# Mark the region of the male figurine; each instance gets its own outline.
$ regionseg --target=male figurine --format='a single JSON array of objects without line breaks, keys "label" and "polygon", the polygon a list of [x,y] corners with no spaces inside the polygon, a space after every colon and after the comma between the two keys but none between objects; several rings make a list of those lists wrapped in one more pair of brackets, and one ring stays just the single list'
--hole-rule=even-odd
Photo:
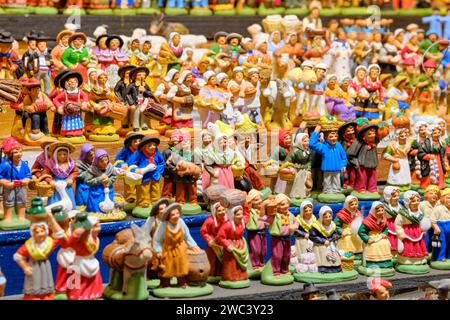
[{"label": "male figurine", "polygon": [[214,36],[214,43],[211,47],[210,49],[214,54],[210,56],[214,59],[216,55],[222,52],[223,52],[226,47],[226,41],[228,34],[229,33],[222,31],[218,31]]},{"label": "male figurine", "polygon": [[[128,103],[126,95],[127,95],[127,89],[130,84],[130,71],[136,68],[134,65],[127,65],[119,68],[118,73],[120,80],[115,84],[114,91],[115,95],[120,102],[127,106],[128,106],[128,110],[127,115],[122,121],[121,131],[127,131],[129,127],[131,116],[131,112],[130,108],[127,103]],[[124,136],[127,133],[123,133]]]},{"label": "male figurine", "polygon": [[23,69],[22,62],[19,58],[18,54],[14,51],[12,47],[14,40],[10,32],[2,32],[0,35],[0,79],[19,79],[23,73]]},{"label": "male figurine", "polygon": [[[441,196],[441,205],[437,205],[433,210],[430,218],[434,235],[438,236],[440,240],[440,245],[437,249],[437,253],[434,249],[433,252],[431,266],[437,269],[441,269],[450,270],[450,261],[447,260],[450,258],[449,250],[450,238],[450,188],[447,188],[442,191]],[[433,245],[435,241],[431,240]]]},{"label": "male figurine", "polygon": [[62,30],[56,37],[56,39],[57,45],[52,49],[51,54],[52,60],[54,64],[55,68],[53,76],[54,77],[58,74],[64,70],[68,69],[67,68],[63,63],[61,60],[63,54],[68,47],[69,45],[69,39],[73,33],[73,31],[69,30]]},{"label": "male figurine", "polygon": [[440,8],[436,7],[432,9],[432,14],[431,16],[427,16],[422,18],[422,23],[430,25],[429,29],[427,33],[435,33],[438,37],[442,37],[442,26],[443,18],[440,14]]},{"label": "male figurine", "polygon": [[317,80],[311,87],[309,92],[309,96],[308,109],[306,115],[305,113],[305,118],[318,118],[327,114],[325,103],[325,97],[324,93],[326,89],[326,84],[327,82],[325,76],[328,66],[323,63],[318,63],[314,68],[316,75]]},{"label": "male figurine", "polygon": [[226,42],[228,46],[224,48],[223,52],[227,54],[230,57],[231,61],[231,69],[239,65],[239,58],[240,54],[246,52],[241,49],[240,45],[242,40],[242,36],[240,34],[234,33],[230,33],[226,38]]},{"label": "male figurine", "polygon": [[27,68],[30,74],[44,83],[44,90],[45,94],[49,95],[51,88],[51,77],[50,75],[51,71],[51,67],[53,64],[52,59],[47,47],[47,43],[48,39],[42,32],[39,32],[36,37],[37,49],[31,56]]},{"label": "male figurine", "polygon": [[24,68],[24,70],[28,77],[31,77],[31,74],[29,72],[28,66],[30,59],[30,58],[33,54],[33,53],[37,51],[36,42],[36,37],[37,35],[35,31],[31,30],[26,37],[28,46],[26,51],[23,53],[22,57],[22,61]]}]

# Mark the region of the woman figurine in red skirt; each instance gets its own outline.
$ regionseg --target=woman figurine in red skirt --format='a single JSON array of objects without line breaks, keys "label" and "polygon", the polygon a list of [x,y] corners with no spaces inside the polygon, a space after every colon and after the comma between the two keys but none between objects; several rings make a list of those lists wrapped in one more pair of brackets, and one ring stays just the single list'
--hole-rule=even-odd
[{"label": "woman figurine in red skirt", "polygon": [[219,201],[211,205],[211,215],[206,218],[200,230],[201,235],[207,244],[206,250],[205,250],[211,267],[208,279],[208,282],[213,283],[217,283],[220,279],[222,275],[222,264],[223,250],[222,246],[217,243],[217,235],[220,229],[225,222],[229,220],[226,214],[226,208],[221,205]]},{"label": "woman figurine in red skirt", "polygon": [[420,196],[418,192],[410,190],[404,193],[404,201],[406,210],[400,211],[395,220],[395,228],[398,239],[398,256],[397,254],[398,264],[396,270],[403,273],[420,274],[424,274],[429,272],[429,268],[427,264],[427,260],[428,254],[425,241],[425,235],[427,231],[431,226],[430,219],[419,209],[420,201]]},{"label": "woman figurine in red skirt", "polygon": [[385,217],[386,215],[388,226],[388,237],[391,247],[391,251],[394,255],[397,251],[398,243],[397,236],[394,225],[395,220],[400,211],[405,211],[406,209],[399,203],[400,191],[399,187],[392,186],[388,186],[383,190]]},{"label": "woman figurine in red skirt", "polygon": [[227,288],[242,288],[249,287],[250,283],[248,279],[247,266],[249,257],[247,244],[244,237],[245,225],[249,219],[248,211],[245,209],[245,215],[242,206],[237,206],[228,210],[228,216],[229,220],[221,227],[216,238],[216,242],[223,247],[222,270],[222,279],[219,283],[220,286]]},{"label": "woman figurine in red skirt", "polygon": [[68,280],[67,291],[67,296],[69,300],[94,300],[102,296],[103,292],[103,286],[99,262],[96,258],[95,255],[99,249],[100,242],[98,236],[100,232],[100,225],[97,218],[92,216],[88,216],[86,212],[76,214],[76,220],[73,226],[73,231],[69,241],[69,245],[75,252],[75,257],[73,267],[73,277]]}]

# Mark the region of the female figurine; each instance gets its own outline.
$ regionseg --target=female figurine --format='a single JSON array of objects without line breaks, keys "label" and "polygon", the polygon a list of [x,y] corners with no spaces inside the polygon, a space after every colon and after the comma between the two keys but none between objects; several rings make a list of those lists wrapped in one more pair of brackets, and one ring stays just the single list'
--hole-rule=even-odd
[{"label": "female figurine", "polygon": [[[112,60],[112,56],[106,43],[108,36],[107,34],[104,34],[97,37],[95,43],[96,47],[92,50],[91,54],[96,57],[98,62],[100,65],[102,70],[105,70],[111,62]],[[89,79],[89,74],[88,77]]]},{"label": "female figurine", "polygon": [[76,214],[75,221],[72,226],[73,231],[69,239],[69,246],[75,251],[74,268],[80,272],[79,277],[79,282],[67,287],[67,296],[69,300],[95,300],[101,297],[103,293],[103,286],[99,263],[95,255],[99,249],[100,245],[99,235],[101,228],[97,217],[87,215],[86,212]]},{"label": "female figurine", "polygon": [[232,95],[231,101],[234,109],[241,111],[244,105],[244,98],[243,100],[244,93],[244,89],[247,85],[246,84],[247,81],[244,78],[244,68],[240,67],[233,68],[232,77],[228,84],[227,89]]},{"label": "female figurine", "polygon": [[358,267],[358,272],[364,275],[371,276],[371,275],[392,276],[395,274],[395,270],[393,269],[392,256],[390,245],[388,238],[388,223],[384,214],[384,205],[378,201],[374,201],[372,204],[369,215],[363,220],[361,226],[359,227],[358,234],[364,244],[363,259],[363,264]]},{"label": "female figurine", "polygon": [[405,76],[397,76],[386,93],[385,104],[386,106],[383,117],[386,120],[391,119],[394,112],[394,108],[404,112],[410,108],[409,101],[409,97],[408,93],[405,88],[409,83],[409,78]]},{"label": "female figurine", "polygon": [[86,208],[86,212],[103,213],[107,213],[111,212],[114,206],[107,209],[102,206],[102,202],[107,200],[106,199],[107,194],[111,203],[114,201],[114,189],[113,185],[117,177],[113,166],[110,162],[108,153],[103,149],[96,149],[92,164],[88,170],[85,182],[89,187],[89,195]]},{"label": "female figurine", "polygon": [[313,205],[311,201],[306,200],[301,203],[300,208],[300,214],[296,218],[299,224],[298,229],[294,233],[295,238],[296,236],[295,245],[296,250],[297,254],[297,257],[301,257],[302,254],[312,251],[312,243],[309,238],[310,238],[310,231],[317,220],[313,213]]},{"label": "female figurine", "polygon": [[52,60],[54,64],[55,69],[53,74],[52,75],[55,81],[56,74],[57,75],[64,70],[68,69],[67,68],[63,63],[61,60],[63,54],[68,47],[69,45],[69,40],[73,33],[73,31],[67,29],[58,33],[56,37],[56,41],[57,45],[52,49],[51,54]]},{"label": "female figurine", "polygon": [[220,287],[231,288],[245,288],[250,286],[250,282],[248,279],[247,267],[249,257],[247,243],[244,238],[245,224],[248,223],[249,217],[248,213],[245,213],[242,206],[237,206],[227,210],[228,217],[228,221],[223,224],[218,233],[216,239],[216,243],[223,247],[222,268],[222,279],[219,283]]},{"label": "female figurine", "polygon": [[[290,131],[282,129],[280,129],[278,135],[279,145],[275,147],[271,154],[270,158],[278,162],[279,166],[286,162],[287,156],[291,150],[292,145],[292,140]],[[271,180],[271,189],[276,193],[284,193],[287,186],[287,182],[279,178]]]},{"label": "female figurine", "polygon": [[180,75],[175,85],[171,87],[169,91],[166,96],[167,100],[171,102],[172,106],[172,127],[180,128],[183,127],[191,128],[193,124],[192,114],[194,102],[194,95],[192,83],[193,83],[193,77],[191,71],[185,70]]},{"label": "female figurine", "polygon": [[393,186],[387,186],[383,191],[384,205],[384,209],[385,215],[387,219],[389,233],[388,234],[388,238],[391,245],[391,250],[394,255],[398,249],[398,243],[397,236],[394,225],[395,220],[400,211],[404,211],[405,209],[402,204],[399,203],[400,193],[400,188]]},{"label": "female figurine", "polygon": [[42,173],[42,171],[45,167],[46,163],[51,160],[52,156],[48,151],[49,147],[54,141],[46,141],[41,144],[41,146],[42,152],[38,154],[32,167],[31,168],[32,179],[37,179],[41,177]]},{"label": "female figurine", "polygon": [[417,35],[413,34],[403,46],[403,47],[400,52],[401,58],[404,60],[409,59],[413,59],[415,63],[416,66],[420,64],[423,58],[421,53]]},{"label": "female figurine", "polygon": [[353,79],[350,82],[349,87],[349,91],[350,95],[355,101],[355,109],[357,112],[355,113],[356,117],[361,117],[364,105],[366,100],[368,99],[369,95],[367,91],[364,87],[364,83],[367,73],[367,69],[364,65],[359,65],[355,70]]},{"label": "female figurine", "polygon": [[177,278],[177,286],[186,288],[188,281],[187,277],[189,273],[188,256],[188,249],[195,253],[202,252],[192,237],[189,230],[181,216],[181,206],[177,203],[173,203],[166,207],[161,223],[154,234],[153,243],[154,252],[160,260],[160,280],[161,278],[160,288],[166,288],[170,286],[170,278]]},{"label": "female figurine", "polygon": [[445,195],[441,195],[441,193],[439,187],[435,185],[430,185],[425,189],[424,194],[424,200],[422,201],[420,205],[420,209],[425,215],[431,219],[433,224],[433,212],[436,207],[440,205],[440,201],[439,200]]},{"label": "female figurine", "polygon": [[413,129],[415,135],[413,139],[411,139],[411,146],[409,154],[409,163],[411,175],[411,182],[413,189],[418,189],[420,184],[421,174],[421,163],[418,158],[418,154],[420,147],[424,145],[428,137],[427,129],[428,125],[426,122],[418,121],[414,124]]},{"label": "female figurine", "polygon": [[336,30],[337,38],[331,45],[330,50],[327,52],[331,59],[331,61],[327,61],[327,63],[330,67],[330,73],[335,74],[339,80],[345,76],[350,76],[351,72],[350,65],[350,58],[352,53],[352,49],[349,44],[346,40],[346,32],[342,29]]},{"label": "female figurine", "polygon": [[285,41],[281,39],[281,32],[277,30],[278,31],[274,31],[270,34],[268,44],[268,53],[272,54],[279,49],[286,43],[283,42]]},{"label": "female figurine", "polygon": [[420,274],[424,274],[429,272],[429,268],[427,264],[427,260],[428,254],[425,242],[425,235],[427,231],[431,226],[430,218],[429,220],[419,208],[420,202],[420,195],[415,191],[410,190],[404,193],[404,202],[406,210],[400,211],[395,220],[394,224],[398,240],[398,253],[397,257],[398,265],[395,267],[397,271],[405,273]]},{"label": "female figurine", "polygon": [[350,253],[354,255],[356,260],[360,260],[363,250],[361,241],[359,238],[357,233],[358,231],[356,226],[358,226],[363,218],[362,214],[358,208],[358,199],[354,196],[350,195],[346,197],[344,204],[344,208],[339,211],[336,216],[334,220],[336,227],[337,232],[340,237],[338,241],[338,247],[346,253]]},{"label": "female figurine", "polygon": [[200,230],[200,234],[205,241],[207,245],[206,249],[205,249],[211,269],[208,278],[208,283],[218,283],[222,276],[222,267],[223,249],[221,245],[217,243],[217,235],[219,231],[225,222],[228,221],[228,217],[226,213],[226,208],[221,205],[219,201],[211,205],[211,215],[206,218]]},{"label": "female figurine", "polygon": [[382,89],[382,85],[379,79],[380,72],[380,68],[377,64],[373,64],[368,67],[368,74],[367,78],[363,81],[363,87],[367,93],[367,97],[362,107],[355,107],[357,117],[365,117],[370,120],[379,118],[379,106],[382,102],[383,94]]},{"label": "female figurine", "polygon": [[413,83],[417,89],[417,100],[418,114],[436,115],[437,111],[436,103],[433,99],[433,94],[438,90],[438,86],[434,76],[437,66],[436,61],[431,59],[423,63],[423,73],[416,78]]},{"label": "female figurine", "polygon": [[383,152],[383,158],[390,162],[389,172],[388,174],[387,185],[393,185],[399,187],[402,192],[410,189],[411,181],[411,176],[410,172],[408,155],[410,150],[409,133],[409,128],[401,128],[396,130],[394,139],[390,141],[388,145]]},{"label": "female figurine", "polygon": [[86,182],[86,179],[88,174],[88,170],[92,164],[94,159],[95,149],[90,143],[84,143],[81,149],[80,155],[77,161],[76,160],[76,165],[78,169],[78,174],[76,178],[76,184],[75,201],[77,207],[84,206],[87,204],[89,196],[89,187]]},{"label": "female figurine", "polygon": [[420,188],[425,190],[428,185],[432,184],[437,185],[442,190],[445,186],[445,175],[446,169],[444,165],[445,149],[441,142],[441,129],[439,125],[433,125],[428,126],[429,137],[419,149],[417,156],[421,163],[421,179]]},{"label": "female figurine", "polygon": [[305,60],[309,60],[313,62],[315,64],[321,63],[322,62],[324,57],[329,51],[331,46],[328,38],[316,35],[310,41],[307,49],[302,58]]},{"label": "female figurine", "polygon": [[105,70],[106,74],[107,74],[108,84],[109,87],[114,87],[120,79],[118,75],[118,69],[125,66],[129,64],[129,59],[126,51],[122,48],[124,43],[121,37],[117,35],[112,35],[107,37],[105,44],[108,48],[111,60]]},{"label": "female figurine", "polygon": [[48,163],[42,174],[51,175],[52,178],[48,178],[43,181],[45,181],[55,188],[56,186],[56,182],[61,181],[65,182],[65,189],[60,191],[56,190],[52,196],[48,198],[48,205],[58,202],[63,201],[69,205],[71,204],[71,209],[76,210],[76,204],[74,196],[73,187],[78,173],[78,169],[74,160],[69,155],[74,152],[75,148],[70,143],[58,142],[53,144],[49,148],[49,152],[54,156]]},{"label": "female figurine", "polygon": [[[54,300],[54,283],[52,275],[52,270],[49,257],[59,244],[60,239],[64,236],[64,232],[59,226],[51,214],[47,213],[47,219],[51,227],[52,235],[49,237],[49,225],[45,222],[34,222],[30,227],[30,232],[31,236],[16,252],[13,257],[14,261],[21,267],[25,274],[24,284],[23,286],[24,300]],[[45,214],[45,211],[38,214]]]},{"label": "female figurine", "polygon": [[247,233],[247,238],[249,246],[249,254],[252,267],[255,272],[259,272],[264,266],[267,253],[267,247],[266,232],[267,224],[265,220],[266,218],[263,208],[262,192],[253,189],[248,193],[246,202],[250,210],[250,215],[249,220],[246,225]]},{"label": "female figurine", "polygon": [[399,51],[395,45],[395,38],[393,34],[387,34],[385,42],[380,50],[380,55],[378,60],[381,70],[381,74],[389,74],[393,75],[397,74],[397,66],[400,62],[401,58]]},{"label": "female figurine", "polygon": [[[180,70],[181,66],[183,62],[181,59],[183,52],[183,47],[181,43],[181,37],[179,33],[177,32],[171,32],[169,36],[167,48],[163,47],[161,48],[165,50],[166,50],[168,54],[173,57],[169,60],[171,60],[167,65],[167,70],[170,70],[174,68],[178,70]],[[161,56],[161,50],[159,55]]]},{"label": "female figurine", "polygon": [[81,32],[76,32],[71,35],[68,41],[69,47],[65,49],[61,57],[62,64],[68,69],[78,72],[82,77],[79,82],[80,86],[82,83],[87,81],[87,66],[91,60],[87,49],[85,46],[87,39],[86,35]]},{"label": "female figurine", "polygon": [[279,55],[288,54],[289,58],[291,62],[291,69],[296,66],[298,66],[301,64],[301,60],[304,55],[305,54],[302,46],[299,42],[298,39],[298,35],[295,33],[289,33],[286,38],[285,44],[279,49],[273,53]]},{"label": "female figurine", "polygon": [[336,75],[332,74],[327,76],[327,88],[324,93],[327,107],[328,114],[336,116],[339,120],[344,121],[349,121],[355,119],[355,111],[354,107],[350,101],[349,96],[342,90],[338,84],[338,79]]}]

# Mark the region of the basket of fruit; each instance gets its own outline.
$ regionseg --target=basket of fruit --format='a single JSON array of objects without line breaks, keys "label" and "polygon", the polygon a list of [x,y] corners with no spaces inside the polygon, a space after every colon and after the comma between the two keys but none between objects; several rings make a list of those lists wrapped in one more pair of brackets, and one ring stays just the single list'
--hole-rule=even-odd
[{"label": "basket of fruit", "polygon": [[241,159],[237,158],[236,158],[232,160],[231,170],[232,168],[233,175],[235,178],[239,178],[243,176],[244,174],[245,168],[245,164]]},{"label": "basket of fruit", "polygon": [[262,175],[263,175],[269,178],[277,178],[278,176],[279,169],[280,169],[277,161],[273,160],[270,160],[263,164],[262,169]]},{"label": "basket of fruit", "polygon": [[289,162],[285,162],[280,168],[279,175],[281,180],[287,181],[289,182],[294,181],[296,173],[295,165]]}]

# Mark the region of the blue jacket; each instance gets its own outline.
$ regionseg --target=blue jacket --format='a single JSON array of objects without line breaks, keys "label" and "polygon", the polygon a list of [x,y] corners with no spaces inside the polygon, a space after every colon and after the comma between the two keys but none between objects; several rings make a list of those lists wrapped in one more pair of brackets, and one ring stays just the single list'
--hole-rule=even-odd
[{"label": "blue jacket", "polygon": [[[131,149],[127,146],[126,146],[122,148],[116,156],[115,161],[121,160],[128,164],[130,160],[134,154]],[[119,165],[118,166],[119,168],[124,164],[122,163]]]},{"label": "blue jacket", "polygon": [[339,143],[332,145],[326,141],[322,143],[318,141],[319,137],[319,133],[313,132],[311,135],[309,143],[310,148],[318,153],[322,156],[322,161],[321,170],[325,172],[337,172],[342,170],[347,164],[347,157],[345,152],[341,144]]},{"label": "blue jacket", "polygon": [[17,169],[17,166],[13,165],[13,170],[11,170],[12,161],[11,163],[11,161],[6,159],[7,158],[3,158],[0,167],[0,180],[6,180],[10,181],[15,180],[23,180],[27,178],[31,180],[32,176],[30,170],[30,169],[27,164],[27,163],[21,160],[20,170]]},{"label": "blue jacket", "polygon": [[[154,157],[154,163],[157,167],[155,171],[145,173],[142,180],[143,183],[146,183],[150,181],[150,179],[158,182],[160,179],[163,172],[165,168],[165,161],[163,156],[159,150],[156,150]],[[149,165],[149,161],[146,155],[140,150],[137,150],[130,159],[128,164],[129,166],[134,165],[138,166],[140,169],[144,168]],[[130,171],[135,172],[138,168],[135,168]]]}]

